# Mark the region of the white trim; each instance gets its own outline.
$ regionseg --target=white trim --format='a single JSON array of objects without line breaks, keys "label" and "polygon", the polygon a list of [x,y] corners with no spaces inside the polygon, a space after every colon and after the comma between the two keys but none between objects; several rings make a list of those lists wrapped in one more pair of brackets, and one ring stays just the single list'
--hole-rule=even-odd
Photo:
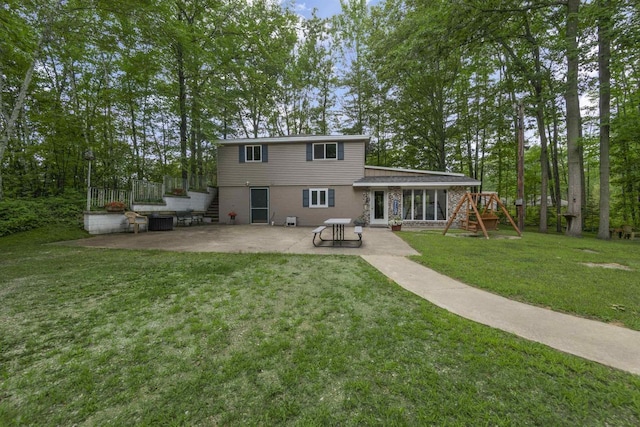
[{"label": "white trim", "polygon": [[223,140],[217,140],[216,143],[222,145],[262,144],[293,143],[310,143],[333,142],[366,142],[370,140],[371,136],[359,135],[322,135],[304,136],[299,136],[274,137],[252,138],[243,138]]},{"label": "white trim", "polygon": [[[316,161],[329,160],[338,160],[338,143],[336,142],[322,142],[318,143],[312,143],[312,160]],[[323,149],[324,157],[320,158],[316,158],[315,155],[315,147],[321,145],[325,148]],[[330,145],[335,145],[335,157],[330,157],[332,158],[327,157],[327,146]]]},{"label": "white trim", "polygon": [[374,166],[365,165],[365,169],[379,170],[388,171],[402,172],[409,173],[414,173],[430,175],[456,176],[466,176],[461,173],[445,172],[437,171],[417,170],[413,169],[397,168]]},{"label": "white trim", "polygon": [[[262,161],[262,145],[260,144],[254,144],[252,145],[245,145],[245,162],[249,163],[254,162],[261,163]],[[258,147],[259,157],[260,157],[257,161],[255,158],[255,148]],[[250,161],[248,158],[248,153],[250,149],[251,151],[251,155],[252,159]]]},{"label": "white trim", "polygon": [[[309,208],[328,208],[329,206],[329,189],[327,188],[309,188]],[[316,203],[318,204],[313,204],[313,192],[318,192],[318,201],[320,201],[320,192],[324,192],[325,194],[325,202],[324,204]]]},{"label": "white trim", "polygon": [[[430,223],[449,220],[449,201],[450,195],[448,189],[435,189],[424,187],[420,189],[409,189],[412,193],[411,198],[411,217],[413,217],[414,211],[415,196],[416,190],[421,190],[422,201],[421,202],[422,219],[408,218],[404,218],[404,208],[405,200],[404,191],[402,192],[401,203],[402,216],[404,221],[413,222],[430,222]],[[433,203],[434,205],[434,219],[426,219],[427,213],[427,198],[425,193],[429,190],[435,190]],[[445,191],[444,210],[444,219],[439,219],[437,209],[440,204],[438,198],[438,191]]]},{"label": "white trim", "polygon": [[[389,216],[388,201],[389,203],[387,191],[379,189],[375,190],[371,189],[370,192],[370,215],[369,213],[370,219],[370,225],[387,225]],[[374,219],[375,213],[375,191],[382,191],[383,195],[383,203],[384,203],[383,207],[384,211],[383,218],[379,219]]]},{"label": "white trim", "polygon": [[446,188],[460,186],[479,186],[478,182],[405,182],[401,183],[395,182],[380,182],[374,183],[358,182],[354,182],[352,186],[357,188],[362,187],[380,188],[382,187],[419,188]]}]

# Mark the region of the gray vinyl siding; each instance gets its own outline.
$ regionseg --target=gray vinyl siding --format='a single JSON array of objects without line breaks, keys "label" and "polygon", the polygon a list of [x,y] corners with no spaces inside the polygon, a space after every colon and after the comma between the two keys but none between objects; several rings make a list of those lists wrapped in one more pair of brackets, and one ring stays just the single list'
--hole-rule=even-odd
[{"label": "gray vinyl siding", "polygon": [[[303,186],[278,186],[269,188],[269,218],[274,221],[276,225],[284,225],[287,216],[297,216],[297,226],[315,226],[323,224],[324,220],[333,217],[350,218],[354,219],[362,214],[363,190],[354,189],[350,184],[346,186],[332,186],[335,196],[335,207],[313,208],[303,207],[302,199],[304,190],[310,188]],[[237,215],[235,224],[248,224],[250,220],[250,187],[244,186],[240,187],[219,187],[220,201],[220,223],[229,223],[228,213],[233,210]]]},{"label": "gray vinyl siding", "polygon": [[344,160],[337,159],[306,161],[306,142],[291,144],[275,144],[269,145],[268,162],[258,163],[253,162],[239,163],[237,145],[223,145],[218,148],[218,186],[246,186],[248,181],[250,186],[273,186],[296,185],[315,187],[324,187],[340,185],[351,185],[357,180],[364,176],[365,148],[364,142],[344,142]]}]

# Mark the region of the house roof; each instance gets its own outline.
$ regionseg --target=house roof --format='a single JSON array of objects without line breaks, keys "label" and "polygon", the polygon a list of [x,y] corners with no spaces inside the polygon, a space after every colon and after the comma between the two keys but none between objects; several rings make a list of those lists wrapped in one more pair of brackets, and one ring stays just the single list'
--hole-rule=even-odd
[{"label": "house roof", "polygon": [[294,135],[290,136],[271,137],[249,138],[240,138],[224,140],[218,140],[217,143],[223,145],[263,144],[280,144],[303,143],[341,142],[366,142],[370,140],[370,136],[360,135]]},{"label": "house roof", "polygon": [[461,175],[425,175],[419,176],[374,176],[361,178],[353,183],[353,187],[387,187],[391,186],[404,187],[423,187],[427,186],[432,187],[467,186],[477,186],[482,183],[478,180]]},{"label": "house roof", "polygon": [[425,187],[476,186],[480,185],[481,181],[466,176],[460,173],[422,170],[373,166],[365,166],[365,169],[376,171],[382,171],[374,176],[366,176],[352,183],[354,187]]},{"label": "house roof", "polygon": [[401,168],[397,168],[377,166],[373,166],[365,165],[365,169],[378,170],[382,171],[397,172],[402,172],[416,174],[436,175],[455,176],[463,177],[466,175],[459,173],[447,172],[424,170],[411,169]]}]

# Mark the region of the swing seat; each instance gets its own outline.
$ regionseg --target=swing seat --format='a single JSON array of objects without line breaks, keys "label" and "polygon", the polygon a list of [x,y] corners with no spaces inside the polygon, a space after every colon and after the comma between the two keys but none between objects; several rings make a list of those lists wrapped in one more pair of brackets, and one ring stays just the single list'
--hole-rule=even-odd
[{"label": "swing seat", "polygon": [[489,213],[487,214],[483,214],[481,217],[486,230],[489,231],[493,231],[498,229],[498,222],[499,218],[494,214],[493,213]]}]

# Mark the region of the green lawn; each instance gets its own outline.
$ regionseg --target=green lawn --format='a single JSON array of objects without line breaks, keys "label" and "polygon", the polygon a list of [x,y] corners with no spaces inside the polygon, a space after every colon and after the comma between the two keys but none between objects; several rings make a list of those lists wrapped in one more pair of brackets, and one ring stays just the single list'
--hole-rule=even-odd
[{"label": "green lawn", "polygon": [[[631,329],[640,330],[640,239],[602,241],[593,237],[573,238],[552,234],[546,235],[530,232],[525,233],[523,239],[512,239],[498,238],[514,234],[509,232],[492,233],[493,238],[460,237],[461,233],[455,231],[443,236],[441,231],[425,231],[421,232],[404,232],[400,235],[423,255],[415,258],[428,267],[473,286],[485,289],[512,299],[594,319],[623,325]],[[605,268],[600,265],[607,265],[615,264],[619,268]]]},{"label": "green lawn", "polygon": [[357,257],[182,253],[95,249],[45,244],[48,235],[36,231],[0,239],[0,425],[346,425],[640,425],[640,378],[574,357],[456,317],[398,287]]}]

